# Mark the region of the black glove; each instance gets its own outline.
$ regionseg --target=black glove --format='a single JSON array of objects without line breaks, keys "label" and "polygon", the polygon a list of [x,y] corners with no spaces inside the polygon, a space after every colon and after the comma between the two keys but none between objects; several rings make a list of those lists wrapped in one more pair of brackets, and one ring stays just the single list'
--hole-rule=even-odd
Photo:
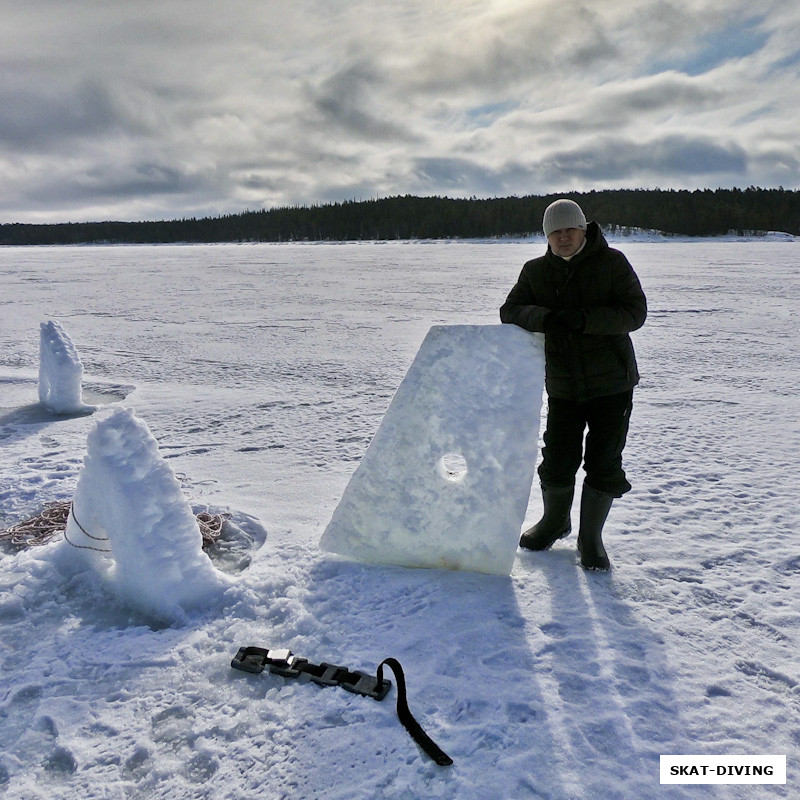
[{"label": "black glove", "polygon": [[582,332],[585,326],[585,314],[579,309],[570,309],[568,310],[552,311],[545,316],[544,325],[544,333],[549,334],[564,335],[568,333],[578,333]]}]

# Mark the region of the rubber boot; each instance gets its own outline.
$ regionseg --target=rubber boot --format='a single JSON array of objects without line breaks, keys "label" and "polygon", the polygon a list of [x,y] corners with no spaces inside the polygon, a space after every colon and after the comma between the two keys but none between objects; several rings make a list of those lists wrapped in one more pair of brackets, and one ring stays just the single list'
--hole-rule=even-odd
[{"label": "rubber boot", "polygon": [[577,547],[580,554],[581,565],[585,570],[606,571],[610,569],[610,563],[602,541],[602,530],[615,496],[606,492],[602,492],[584,484],[581,497],[580,524]]},{"label": "rubber boot", "polygon": [[522,534],[519,544],[522,548],[539,551],[549,549],[557,539],[566,537],[571,531],[570,512],[574,494],[574,485],[566,487],[548,487],[542,484],[542,494],[544,511],[540,521]]}]

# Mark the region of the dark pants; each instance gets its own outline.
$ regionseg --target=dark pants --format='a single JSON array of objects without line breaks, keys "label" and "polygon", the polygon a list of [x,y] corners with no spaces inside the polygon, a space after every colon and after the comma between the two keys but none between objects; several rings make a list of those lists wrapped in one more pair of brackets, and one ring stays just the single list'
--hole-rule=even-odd
[{"label": "dark pants", "polygon": [[[549,397],[546,429],[544,436],[543,460],[538,469],[539,476],[543,486],[564,487],[574,484],[576,474],[583,460],[586,474],[585,483],[595,489],[619,497],[631,489],[622,466],[622,452],[625,446],[632,406],[633,391],[580,402]],[[588,427],[587,431],[584,450],[584,431]]]}]

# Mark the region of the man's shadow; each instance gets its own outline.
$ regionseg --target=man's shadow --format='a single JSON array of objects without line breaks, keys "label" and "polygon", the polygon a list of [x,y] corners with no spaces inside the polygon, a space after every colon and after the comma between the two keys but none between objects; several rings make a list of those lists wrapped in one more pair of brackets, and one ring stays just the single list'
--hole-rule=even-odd
[{"label": "man's shadow", "polygon": [[[562,761],[575,784],[583,788],[580,797],[616,797],[621,786],[643,798],[651,795],[660,778],[659,757],[688,744],[661,637],[623,597],[613,572],[586,572],[580,567],[572,538],[544,553],[525,553],[517,560],[517,570],[524,579],[543,581],[550,599],[549,619],[537,621],[545,640],[546,661],[554,693],[545,699],[546,708],[553,708]],[[669,796],[680,796],[680,790],[663,787]]]}]

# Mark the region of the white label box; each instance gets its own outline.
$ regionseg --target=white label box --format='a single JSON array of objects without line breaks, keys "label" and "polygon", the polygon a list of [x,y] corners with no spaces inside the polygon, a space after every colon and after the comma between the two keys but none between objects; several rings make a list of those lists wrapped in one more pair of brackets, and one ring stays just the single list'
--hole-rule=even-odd
[{"label": "white label box", "polygon": [[660,784],[786,784],[786,755],[734,755],[716,756],[706,755],[661,755],[660,760]]}]

